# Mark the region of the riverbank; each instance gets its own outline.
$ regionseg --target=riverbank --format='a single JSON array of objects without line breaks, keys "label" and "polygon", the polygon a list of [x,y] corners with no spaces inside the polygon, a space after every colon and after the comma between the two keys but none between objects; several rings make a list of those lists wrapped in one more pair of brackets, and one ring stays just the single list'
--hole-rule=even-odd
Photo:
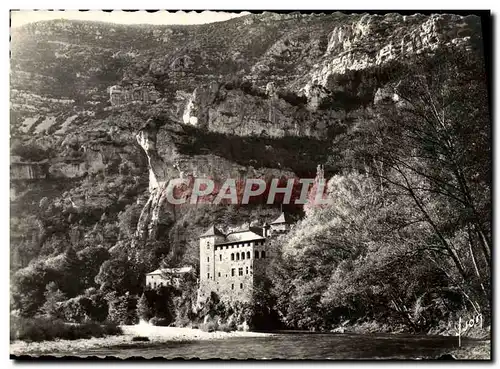
[{"label": "riverbank", "polygon": [[[242,331],[226,332],[219,331],[215,332],[206,332],[198,329],[154,326],[146,324],[141,324],[137,325],[122,325],[123,335],[95,338],[71,340],[62,340],[35,342],[15,341],[10,344],[10,355],[32,355],[36,356],[43,355],[76,355],[80,352],[111,347],[131,348],[135,347],[156,345],[172,342],[218,340],[239,337],[261,337],[272,336],[271,333],[246,332]],[[132,341],[132,337],[147,337],[150,341]]]},{"label": "riverbank", "polygon": [[[491,356],[491,340],[465,338],[462,343],[463,347],[457,348],[456,338],[452,336],[435,336],[396,334],[314,334],[301,332],[289,333],[280,332],[272,333],[242,332],[207,332],[197,329],[153,326],[145,324],[131,326],[121,326],[124,335],[87,339],[34,342],[15,341],[10,344],[10,355],[93,356],[103,357],[107,355],[121,357],[139,356],[150,357],[201,357],[206,358],[223,357],[246,358],[251,357],[311,359],[349,359],[364,358],[390,359],[399,358],[433,360],[441,357],[459,360],[489,360]],[[133,341],[133,337],[147,337],[149,341]],[[273,336],[273,340],[259,340],[259,338]],[[316,344],[316,348],[312,351],[311,344]],[[344,347],[341,351],[333,348]],[[220,340],[212,343],[211,340]]]},{"label": "riverbank", "polygon": [[482,341],[475,344],[471,346],[467,346],[454,350],[449,353],[457,360],[491,360],[491,340]]}]

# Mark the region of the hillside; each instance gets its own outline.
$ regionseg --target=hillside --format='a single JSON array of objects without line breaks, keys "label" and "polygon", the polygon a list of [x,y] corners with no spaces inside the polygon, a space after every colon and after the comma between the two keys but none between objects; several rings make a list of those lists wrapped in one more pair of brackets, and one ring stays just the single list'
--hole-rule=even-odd
[{"label": "hillside", "polygon": [[[132,293],[141,289],[143,272],[156,269],[164,260],[168,265],[198,264],[197,236],[212,223],[234,227],[254,221],[270,221],[279,214],[279,204],[213,207],[202,205],[173,208],[164,202],[167,182],[177,177],[202,176],[222,181],[227,178],[314,178],[318,164],[324,164],[327,177],[355,170],[367,171],[373,153],[358,153],[355,148],[364,146],[363,129],[379,119],[382,113],[406,107],[394,90],[420,62],[432,60],[438,53],[482,56],[481,26],[479,17],[442,14],[434,15],[307,14],[276,14],[267,12],[235,18],[225,22],[192,26],[139,26],[64,20],[39,22],[11,29],[11,271],[18,276],[65,253],[69,245],[79,253],[100,246],[108,252],[107,261],[127,259],[135,264]],[[302,207],[284,206],[296,220],[304,216]],[[47,274],[40,289],[53,278]],[[99,287],[92,279],[85,287]],[[72,291],[67,297],[74,297],[82,291]]]},{"label": "hillside", "polygon": [[[134,137],[151,117],[160,122],[157,149],[168,165],[178,167],[183,174],[198,173],[217,177],[278,175],[289,173],[314,178],[316,165],[325,162],[329,174],[342,169],[335,164],[342,148],[331,148],[330,141],[373,115],[372,106],[383,94],[384,85],[397,77],[398,65],[412,59],[414,55],[444,47],[470,47],[480,42],[478,18],[451,15],[413,16],[332,13],[307,15],[262,13],[245,16],[221,23],[192,26],[135,26],[60,20],[34,23],[12,30],[11,61],[11,138],[13,155],[11,171],[14,214],[21,216],[25,207],[31,213],[41,199],[32,199],[38,186],[67,188],[66,192],[55,192],[51,204],[73,203],[71,212],[100,212],[112,216],[147,195],[147,159]],[[85,189],[87,182],[106,187],[106,194],[94,194]],[[130,183],[132,193],[124,193],[123,181]],[[119,86],[118,93],[110,94],[110,86]],[[153,90],[155,94],[137,94]]]}]

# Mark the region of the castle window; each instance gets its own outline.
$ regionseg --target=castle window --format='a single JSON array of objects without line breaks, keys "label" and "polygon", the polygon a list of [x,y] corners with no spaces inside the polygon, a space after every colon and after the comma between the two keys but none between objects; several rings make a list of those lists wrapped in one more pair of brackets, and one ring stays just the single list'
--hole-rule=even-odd
[{"label": "castle window", "polygon": [[234,245],[230,245],[232,246],[230,247],[234,249]]},{"label": "castle window", "polygon": [[160,282],[159,285],[161,287],[163,287],[163,282]]},{"label": "castle window", "polygon": [[246,270],[246,274],[248,275],[249,274],[249,270],[247,265]]},{"label": "castle window", "polygon": [[236,260],[240,260],[240,256],[239,253],[236,253]]},{"label": "castle window", "polygon": [[240,289],[243,289],[243,283],[240,283]]},{"label": "castle window", "polygon": [[232,284],[231,287],[232,290],[234,290],[234,284]]},{"label": "castle window", "polygon": [[232,268],[231,271],[231,276],[235,276],[235,268]]},{"label": "castle window", "polygon": [[241,266],[238,270],[238,272],[239,276],[243,276],[243,269]]},{"label": "castle window", "polygon": [[261,258],[265,258],[266,256],[265,251],[261,251]]},{"label": "castle window", "polygon": [[207,249],[210,249],[210,242],[207,242]]},{"label": "castle window", "polygon": [[250,259],[251,257],[251,252],[249,251],[247,251],[247,259]]},{"label": "castle window", "polygon": [[219,271],[218,273],[218,277],[221,277],[221,273]]},{"label": "castle window", "polygon": [[244,260],[245,260],[245,252],[242,252],[241,255],[241,259]]},{"label": "castle window", "polygon": [[255,251],[255,259],[259,259],[259,252],[257,251]]},{"label": "castle window", "polygon": [[209,256],[208,258],[207,256],[207,262],[211,261],[210,260]]},{"label": "castle window", "polygon": [[153,288],[156,288],[156,282],[153,283]]},{"label": "castle window", "polygon": [[234,260],[234,253],[232,253],[231,256],[231,260]]},{"label": "castle window", "polygon": [[207,279],[210,279],[210,273],[207,273]]},{"label": "castle window", "polygon": [[220,261],[222,261],[222,254],[218,255],[220,256]]}]

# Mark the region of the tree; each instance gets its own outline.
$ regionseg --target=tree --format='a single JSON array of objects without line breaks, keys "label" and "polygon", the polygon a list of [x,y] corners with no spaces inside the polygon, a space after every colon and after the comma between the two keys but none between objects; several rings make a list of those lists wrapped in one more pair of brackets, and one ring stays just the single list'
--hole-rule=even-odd
[{"label": "tree", "polygon": [[73,297],[78,295],[82,290],[82,285],[81,276],[82,274],[81,261],[73,247],[69,246],[63,255],[62,261],[57,269],[61,274],[62,277],[60,281],[61,290],[69,297]]},{"label": "tree", "polygon": [[34,316],[45,302],[46,285],[52,281],[59,280],[60,275],[52,269],[45,266],[44,263],[38,262],[40,263],[34,263],[27,267],[16,272],[12,279],[12,307],[15,311],[17,308],[22,316]]},{"label": "tree", "polygon": [[150,306],[145,294],[143,293],[138,301],[137,308],[137,315],[139,320],[150,321],[148,320],[152,318],[152,314]]},{"label": "tree", "polygon": [[444,52],[437,53],[433,58],[420,60],[409,68],[394,90],[400,100],[398,106],[380,108],[378,119],[365,126],[361,136],[364,136],[361,154],[368,163],[373,163],[373,172],[389,189],[410,200],[410,205],[432,232],[432,237],[428,239],[426,251],[428,260],[440,266],[443,257],[450,261],[451,269],[444,270],[452,284],[460,289],[471,309],[489,311],[489,285],[491,262],[491,185],[489,133],[490,129],[486,78],[481,59],[477,53],[457,50],[452,54]]},{"label": "tree", "polygon": [[95,286],[95,278],[98,274],[101,266],[104,262],[110,258],[110,254],[104,247],[100,246],[90,246],[78,252],[78,256],[81,262],[81,274],[80,278],[82,287],[84,289]]},{"label": "tree", "polygon": [[79,296],[75,297],[68,300],[63,303],[63,307],[64,315],[65,319],[70,322],[79,323],[91,320],[92,302],[87,296]]},{"label": "tree", "polygon": [[105,292],[115,291],[121,294],[129,291],[134,292],[140,288],[139,278],[143,276],[136,275],[137,271],[134,265],[133,265],[124,257],[117,259],[106,260],[101,266],[98,274],[95,278],[96,283],[100,284],[100,289]]},{"label": "tree", "polygon": [[127,294],[120,296],[115,292],[107,294],[108,306],[108,320],[109,320],[118,324],[135,324],[137,321],[136,306],[137,308],[137,297]]},{"label": "tree", "polygon": [[45,298],[45,302],[42,307],[41,310],[43,313],[52,318],[60,318],[62,315],[61,310],[60,303],[66,299],[65,295],[60,290],[55,282],[51,282],[46,285],[46,291],[44,294]]}]

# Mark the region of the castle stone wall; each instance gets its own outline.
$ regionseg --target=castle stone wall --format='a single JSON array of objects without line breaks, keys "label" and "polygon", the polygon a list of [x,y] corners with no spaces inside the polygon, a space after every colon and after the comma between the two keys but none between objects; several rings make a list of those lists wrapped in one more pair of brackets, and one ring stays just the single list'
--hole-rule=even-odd
[{"label": "castle stone wall", "polygon": [[[200,276],[199,297],[202,301],[209,297],[212,291],[216,293],[223,301],[230,301],[249,302],[252,296],[255,279],[260,273],[254,272],[266,269],[259,265],[266,264],[267,259],[270,255],[269,251],[265,249],[265,242],[261,241],[250,241],[221,245],[216,245],[215,248],[208,249],[206,243],[210,237],[204,237],[200,239]],[[262,251],[266,251],[266,259],[261,259]],[[255,254],[256,250],[259,254],[259,259],[255,259]],[[230,259],[232,254],[234,255],[234,260]]]}]

